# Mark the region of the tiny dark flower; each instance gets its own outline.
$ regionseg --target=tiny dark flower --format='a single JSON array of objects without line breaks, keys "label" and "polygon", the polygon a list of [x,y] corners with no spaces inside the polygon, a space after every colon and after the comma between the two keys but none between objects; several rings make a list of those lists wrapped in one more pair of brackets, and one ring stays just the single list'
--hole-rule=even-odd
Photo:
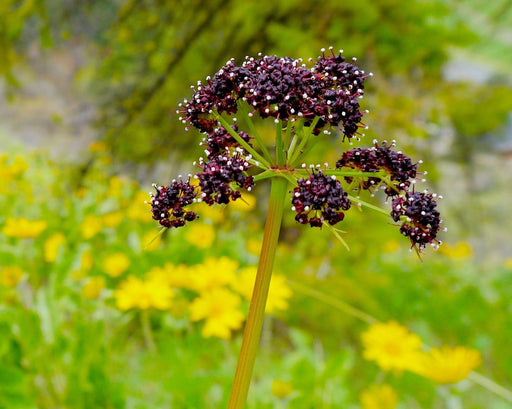
[{"label": "tiny dark flower", "polygon": [[439,212],[436,208],[437,206],[436,195],[424,192],[411,192],[407,191],[404,197],[400,196],[392,200],[392,207],[391,216],[395,222],[403,221],[399,230],[404,236],[409,237],[413,246],[418,246],[419,250],[423,249],[427,244],[431,244],[435,249],[441,243],[437,238],[442,220]]},{"label": "tiny dark flower", "polygon": [[[411,183],[416,177],[418,164],[414,164],[410,158],[399,151],[393,151],[394,143],[390,146],[384,141],[380,147],[376,141],[374,147],[368,148],[356,148],[343,153],[342,157],[336,162],[336,168],[341,168],[346,167],[360,170],[364,172],[374,173],[382,170],[388,173],[392,182],[396,182],[391,186],[387,186],[385,190],[388,196],[395,196],[410,187]],[[371,177],[371,176],[361,182],[361,187],[366,190],[371,190],[382,183],[382,179],[378,177]],[[352,183],[354,177],[344,177],[348,183]]]},{"label": "tiny dark flower", "polygon": [[309,223],[311,227],[322,227],[324,221],[327,221],[330,225],[334,225],[343,220],[344,216],[343,210],[348,210],[351,204],[347,194],[342,188],[341,183],[333,176],[327,176],[321,170],[314,171],[307,179],[302,178],[298,180],[298,186],[294,189],[292,197],[292,210],[297,212],[295,219],[298,223],[305,224]]},{"label": "tiny dark flower", "polygon": [[179,227],[184,226],[186,222],[192,221],[198,218],[195,212],[185,210],[185,207],[191,204],[197,199],[198,193],[196,188],[190,184],[190,177],[186,182],[181,179],[174,180],[167,186],[161,186],[154,184],[156,190],[156,194],[151,194],[151,202],[153,219],[158,221],[163,226],[168,228],[173,227]]},{"label": "tiny dark flower", "polygon": [[312,133],[317,134],[325,127],[339,128],[348,139],[354,137],[362,126],[361,121],[363,113],[360,108],[358,99],[362,97],[364,92],[363,82],[368,76],[352,62],[346,62],[342,54],[336,55],[331,50],[332,56],[320,56],[313,68],[307,68],[300,59],[294,60],[287,57],[263,56],[259,58],[247,57],[241,66],[236,66],[232,58],[211,78],[207,78],[206,84],[199,82],[195,88],[191,100],[185,100],[178,111],[181,115],[182,122],[190,124],[203,132],[211,134],[218,125],[212,113],[236,114],[240,100],[246,102],[252,110],[251,115],[257,114],[262,118],[272,117],[276,120],[289,121],[304,118],[306,126],[310,126],[315,117],[320,117]]},{"label": "tiny dark flower", "polygon": [[234,190],[231,185],[233,183],[242,188],[250,191],[254,185],[253,176],[247,175],[247,170],[253,166],[248,162],[251,158],[243,155],[243,149],[237,148],[232,154],[221,154],[213,156],[206,162],[200,159],[198,166],[202,168],[202,172],[196,174],[201,190],[201,199],[210,206],[214,203],[226,204],[241,197],[241,193],[237,190]]},{"label": "tiny dark flower", "polygon": [[[234,139],[228,131],[222,127],[217,127],[211,133],[207,133],[206,137],[203,140],[203,144],[207,145],[208,156],[214,156],[220,154],[225,154],[231,148],[240,146],[238,142]],[[237,132],[244,141],[249,142],[251,138],[246,132],[242,131],[238,132],[238,127],[236,124],[231,126],[234,131]]]}]

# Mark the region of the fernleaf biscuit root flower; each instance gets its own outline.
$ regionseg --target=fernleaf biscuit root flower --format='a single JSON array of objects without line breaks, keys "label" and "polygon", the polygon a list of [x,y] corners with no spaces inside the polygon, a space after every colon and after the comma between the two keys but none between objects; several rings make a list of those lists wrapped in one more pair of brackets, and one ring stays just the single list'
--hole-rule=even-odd
[{"label": "fernleaf biscuit root flower", "polygon": [[[320,228],[325,227],[344,243],[336,225],[344,220],[346,211],[355,205],[387,213],[359,197],[362,192],[373,196],[379,188],[385,191],[387,200],[392,202],[391,216],[419,253],[428,243],[437,246],[441,220],[436,208],[437,196],[415,192],[419,164],[395,148],[394,140],[391,144],[374,142],[371,148],[356,148],[343,153],[335,166],[306,165],[307,155],[326,134],[340,134],[342,141],[360,141],[367,126],[362,120],[367,111],[361,110],[360,100],[364,95],[364,81],[371,76],[355,64],[357,59],[348,60],[330,47],[328,53],[324,48],[320,57],[305,64],[302,59],[272,56],[248,57],[238,66],[232,58],[211,77],[192,86],[192,96],[181,103],[177,112],[186,129],[196,128],[203,136],[200,145],[204,151],[193,165],[198,169],[193,176],[195,184],[180,177],[166,186],[155,185],[156,191],[151,200],[153,218],[166,228],[183,226],[199,217],[189,206],[201,201],[210,206],[235,202],[262,180],[271,179],[269,202],[256,279],[228,409],[244,409],[260,336],[286,197],[291,192],[291,208],[298,223]],[[219,293],[214,297],[205,293],[194,305],[193,321],[206,320],[203,333],[229,339],[232,331],[241,325],[243,317],[220,308],[229,299],[234,306],[239,302],[232,295]],[[417,357],[418,338],[407,332],[403,338],[403,367]],[[268,147],[255,121],[272,121],[275,125],[275,141]],[[373,349],[375,356],[368,352],[368,359],[379,359],[387,369],[396,369],[385,358],[385,346],[379,350]]]}]

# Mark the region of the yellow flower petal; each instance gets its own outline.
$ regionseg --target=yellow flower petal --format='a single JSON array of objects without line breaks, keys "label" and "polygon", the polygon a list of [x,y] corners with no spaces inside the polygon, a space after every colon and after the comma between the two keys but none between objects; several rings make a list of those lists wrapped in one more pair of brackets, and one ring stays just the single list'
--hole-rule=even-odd
[{"label": "yellow flower petal", "polygon": [[448,346],[444,346],[440,348],[432,348],[428,354],[424,354],[424,358],[421,366],[416,372],[440,384],[456,383],[466,378],[470,372],[480,365],[482,361],[479,351],[467,347],[459,346],[452,348]]},{"label": "yellow flower petal", "polygon": [[231,337],[231,331],[240,328],[244,319],[244,314],[238,308],[241,301],[239,297],[228,290],[224,288],[215,288],[209,292],[204,293],[190,304],[190,320],[195,321],[206,320],[202,330],[203,337],[210,337],[214,336],[226,340]]},{"label": "yellow flower petal", "polygon": [[102,228],[102,224],[100,218],[94,215],[86,215],[80,226],[81,234],[84,239],[90,239],[100,232]]},{"label": "yellow flower petal", "polygon": [[104,277],[97,276],[95,277],[91,277],[86,284],[82,287],[82,295],[87,298],[92,299],[97,299],[101,293],[101,292],[105,287],[105,281]]},{"label": "yellow flower petal", "polygon": [[396,392],[388,385],[373,385],[366,390],[361,393],[361,399],[362,409],[395,409],[398,404],[398,400]]},{"label": "yellow flower petal", "polygon": [[420,337],[416,334],[412,333],[405,327],[393,321],[386,323],[380,323],[372,324],[367,331],[362,334],[362,341],[364,348],[363,357],[368,360],[376,362],[384,371],[394,370],[397,371],[405,370],[409,370],[413,371],[419,367],[421,359],[421,349],[422,342]]},{"label": "yellow flower petal", "polygon": [[106,257],[103,263],[103,271],[108,275],[112,277],[117,277],[127,270],[130,265],[130,260],[124,253],[116,252]]},{"label": "yellow flower petal", "polygon": [[4,286],[9,287],[14,287],[18,284],[22,277],[24,273],[20,267],[16,266],[4,266],[1,271],[1,281]]},{"label": "yellow flower petal", "polygon": [[56,233],[49,237],[45,242],[43,248],[45,261],[50,262],[54,262],[57,258],[60,249],[66,242],[65,236],[61,233]]},{"label": "yellow flower petal", "polygon": [[210,248],[215,238],[215,230],[211,225],[203,223],[196,223],[189,226],[185,234],[185,238],[188,242],[201,249],[205,249]]},{"label": "yellow flower petal", "polygon": [[285,398],[293,392],[293,385],[289,382],[277,379],[276,379],[272,382],[271,389],[272,394],[278,398],[283,399]]},{"label": "yellow flower petal", "polygon": [[2,230],[2,233],[6,236],[16,238],[35,238],[44,231],[47,227],[47,223],[44,221],[30,221],[23,217],[15,219],[13,218],[8,218],[5,225]]}]

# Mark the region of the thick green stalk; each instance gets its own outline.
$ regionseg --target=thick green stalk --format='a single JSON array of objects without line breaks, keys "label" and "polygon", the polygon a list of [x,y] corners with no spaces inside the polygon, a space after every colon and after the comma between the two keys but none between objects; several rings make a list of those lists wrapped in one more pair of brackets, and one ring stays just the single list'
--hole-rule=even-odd
[{"label": "thick green stalk", "polygon": [[255,284],[247,320],[244,331],[241,349],[228,405],[228,409],[243,409],[245,406],[261,332],[264,316],[265,308],[279,235],[288,184],[287,180],[276,177],[271,180],[271,189],[267,217]]}]

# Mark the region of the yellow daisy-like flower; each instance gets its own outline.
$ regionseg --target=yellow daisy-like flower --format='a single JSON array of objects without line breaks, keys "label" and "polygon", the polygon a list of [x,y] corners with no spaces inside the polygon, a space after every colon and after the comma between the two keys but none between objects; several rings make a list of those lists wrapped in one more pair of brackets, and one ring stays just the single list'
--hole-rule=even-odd
[{"label": "yellow daisy-like flower", "polygon": [[421,375],[426,377],[434,381],[439,384],[446,384],[459,382],[467,377],[470,372],[480,365],[482,361],[480,352],[470,348],[459,346],[452,348],[448,346],[444,346],[440,348],[432,348],[429,353],[424,355],[420,368],[416,372]]},{"label": "yellow daisy-like flower", "polygon": [[166,283],[173,288],[186,288],[191,289],[191,283],[190,274],[192,274],[189,267],[184,265],[180,265],[176,266],[170,263],[166,263],[163,267],[153,267],[148,273],[147,277],[156,279]]},{"label": "yellow daisy-like flower", "polygon": [[117,307],[121,310],[126,310],[134,308],[143,309],[156,308],[154,309],[165,310],[171,308],[171,301],[174,296],[173,290],[164,282],[158,279],[152,278],[146,280],[142,280],[133,276],[129,276],[128,279],[121,283],[118,288],[114,293]]},{"label": "yellow daisy-like flower", "polygon": [[273,395],[280,399],[284,399],[285,398],[293,392],[293,387],[292,383],[278,379],[274,379],[271,385],[271,391]]},{"label": "yellow daisy-like flower", "polygon": [[422,342],[420,337],[416,334],[410,333],[408,329],[394,321],[386,323],[380,323],[372,324],[367,331],[362,334],[362,341],[364,348],[363,355],[365,359],[376,362],[385,371],[393,370],[397,371],[408,370],[412,371],[418,368],[421,360],[421,349]]},{"label": "yellow daisy-like flower", "polygon": [[87,298],[92,299],[96,299],[100,296],[101,292],[105,287],[105,281],[104,277],[97,276],[95,277],[91,277],[88,281],[82,288],[82,295]]},{"label": "yellow daisy-like flower", "polygon": [[205,249],[210,248],[215,238],[215,231],[212,225],[202,223],[190,224],[190,226],[185,233],[185,238],[188,242],[201,249]]},{"label": "yellow daisy-like flower", "polygon": [[80,264],[80,269],[84,271],[89,271],[92,267],[93,263],[93,259],[92,254],[90,251],[86,251],[81,255]]},{"label": "yellow daisy-like flower", "polygon": [[204,263],[190,267],[189,283],[187,287],[200,293],[232,283],[235,279],[238,266],[237,262],[226,257],[215,258],[211,257],[205,260]]},{"label": "yellow daisy-like flower", "polygon": [[102,217],[102,221],[105,226],[109,228],[114,228],[118,227],[120,223],[121,223],[123,218],[123,214],[119,211],[115,211],[103,215]]},{"label": "yellow daisy-like flower", "polygon": [[108,256],[104,261],[102,267],[104,272],[108,275],[114,278],[119,276],[127,270],[131,263],[129,258],[125,254],[120,252],[116,252]]},{"label": "yellow daisy-like flower", "polygon": [[119,176],[115,175],[110,178],[109,183],[109,194],[113,197],[121,197],[122,195],[122,190],[123,188],[126,184],[125,180],[121,179]]},{"label": "yellow daisy-like flower", "polygon": [[361,393],[360,397],[361,401],[362,409],[395,409],[398,404],[398,400],[396,392],[388,385],[384,384],[385,385],[373,385]]},{"label": "yellow daisy-like flower", "polygon": [[[271,280],[265,310],[268,313],[273,313],[280,310],[286,310],[288,307],[288,300],[293,294],[290,288],[286,283],[286,277],[278,274],[273,274]],[[231,287],[245,298],[251,301],[256,276],[257,268],[253,266],[249,267],[243,268],[232,283]]]},{"label": "yellow daisy-like flower", "polygon": [[255,255],[260,255],[261,248],[262,244],[262,240],[259,239],[249,238],[246,243],[246,248],[249,253]]},{"label": "yellow daisy-like flower", "polygon": [[4,286],[9,287],[14,287],[18,284],[22,277],[24,273],[20,267],[16,266],[4,266],[1,271],[1,281]]},{"label": "yellow daisy-like flower", "polygon": [[2,233],[6,236],[16,238],[34,238],[40,235],[47,227],[47,223],[44,221],[30,221],[23,217],[15,219],[13,218],[8,218],[5,225],[2,230]]},{"label": "yellow daisy-like flower", "polygon": [[231,337],[231,331],[240,328],[244,320],[244,314],[238,308],[241,302],[240,298],[225,288],[214,288],[210,292],[204,293],[190,304],[190,317],[192,321],[206,320],[202,330],[203,337],[210,337],[214,336],[226,340]]},{"label": "yellow daisy-like flower", "polygon": [[100,218],[94,215],[86,215],[80,226],[80,230],[83,238],[86,239],[90,239],[100,232],[102,228],[102,224]]},{"label": "yellow daisy-like flower", "polygon": [[54,262],[57,258],[60,249],[66,242],[65,236],[61,233],[55,233],[47,239],[44,244],[43,249],[45,261],[50,262]]}]

